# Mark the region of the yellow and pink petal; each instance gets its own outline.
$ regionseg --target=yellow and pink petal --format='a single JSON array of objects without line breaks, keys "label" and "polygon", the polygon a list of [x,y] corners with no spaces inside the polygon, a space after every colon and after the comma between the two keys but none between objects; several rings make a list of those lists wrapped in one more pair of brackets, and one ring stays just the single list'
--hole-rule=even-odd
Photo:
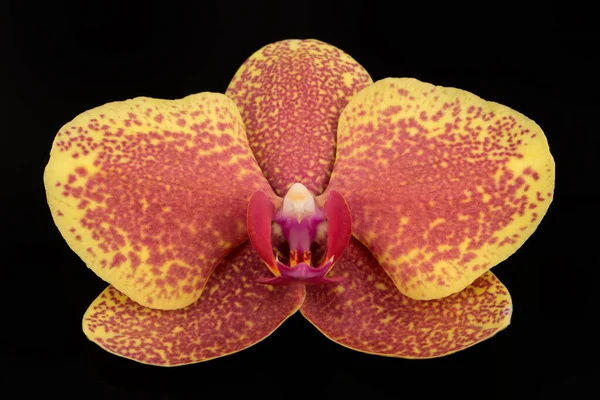
[{"label": "yellow and pink petal", "polygon": [[141,306],[110,286],[91,304],[83,319],[83,330],[89,339],[113,354],[147,364],[162,366],[174,366],[201,362],[234,353],[247,348],[266,338],[302,305],[305,294],[304,286],[273,287],[259,284],[255,281],[264,273],[264,264],[247,241],[231,253],[217,268],[211,276],[199,300],[185,308],[176,310],[157,310]]},{"label": "yellow and pink petal", "polygon": [[379,355],[406,358],[432,358],[447,355],[464,349],[490,338],[509,325],[512,312],[512,303],[508,291],[491,272],[487,272],[462,291],[442,299],[434,300],[414,300],[399,292],[390,278],[367,249],[355,239],[352,239],[345,253],[332,271],[334,277],[343,276],[343,281],[334,285],[306,286],[306,300],[300,310],[304,316],[328,338],[342,345],[362,352]]},{"label": "yellow and pink petal", "polygon": [[55,223],[68,244],[96,274],[135,301],[147,307],[169,309],[185,307],[198,299],[212,271],[225,256],[246,239],[246,210],[249,197],[257,188],[273,195],[250,150],[241,117],[234,103],[223,94],[201,93],[178,100],[164,100],[141,97],[126,101],[109,103],[83,113],[61,128],[54,141],[44,178],[48,203]]},{"label": "yellow and pink petal", "polygon": [[238,105],[245,124],[250,144],[259,164],[277,195],[283,196],[294,182],[301,182],[315,195],[322,193],[329,180],[335,157],[336,130],[340,113],[354,94],[373,82],[366,70],[347,54],[335,47],[317,40],[284,40],[267,45],[256,52],[243,63],[230,83],[226,93]]},{"label": "yellow and pink petal", "polygon": [[508,107],[484,100],[463,90],[436,86],[413,79],[387,78],[360,91],[345,108],[340,118],[337,159],[330,183],[323,198],[334,189],[344,195],[352,213],[353,234],[369,248],[403,294],[415,299],[430,299],[441,298],[463,290],[488,270],[514,253],[536,229],[551,203],[554,187],[554,162],[543,132],[535,122]]}]

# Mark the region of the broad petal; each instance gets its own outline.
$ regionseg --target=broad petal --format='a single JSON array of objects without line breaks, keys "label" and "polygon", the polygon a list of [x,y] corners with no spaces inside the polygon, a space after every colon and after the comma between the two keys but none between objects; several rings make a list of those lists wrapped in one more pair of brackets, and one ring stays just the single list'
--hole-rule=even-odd
[{"label": "broad petal", "polygon": [[56,136],[44,177],[48,203],[55,222],[68,244],[96,274],[141,305],[162,309],[183,308],[198,299],[209,276],[224,256],[246,239],[246,217],[247,201],[254,190],[261,189],[272,193],[249,148],[242,121],[235,104],[223,94],[201,93],[178,100],[142,98],[106,104],[83,113],[64,126]]},{"label": "broad petal", "polygon": [[243,63],[231,82],[226,93],[238,105],[245,124],[250,144],[259,164],[277,195],[283,196],[294,182],[301,182],[314,194],[321,194],[328,183],[334,161],[337,123],[341,111],[355,93],[372,82],[367,72],[347,54],[333,46],[316,40],[284,40],[267,45],[256,52]]},{"label": "broad petal", "polygon": [[396,79],[389,78],[376,83],[358,93],[341,114],[338,136],[338,156],[328,191],[336,190],[344,194],[351,211],[354,236],[368,246],[403,294],[416,299],[431,299],[444,297],[462,290],[485,272],[514,253],[535,230],[550,205],[554,187],[554,163],[544,134],[537,124],[523,115],[503,105],[485,101],[470,93],[458,89],[438,87],[412,79]]},{"label": "broad petal", "polygon": [[174,366],[205,361],[240,351],[254,345],[267,337],[290,316],[296,312],[302,303],[305,293],[303,285],[284,287],[272,287],[255,282],[264,274],[264,264],[248,241],[230,254],[212,274],[200,299],[186,308],[175,310],[158,310],[142,307],[110,285],[90,306],[83,318],[83,330],[89,339],[111,353],[143,363],[162,366]]},{"label": "broad petal", "polygon": [[306,298],[300,312],[325,335],[330,339],[342,345],[358,351],[379,355],[407,358],[430,358],[444,356],[464,349],[491,337],[509,325],[512,312],[512,303],[508,291],[490,271],[486,273],[461,292],[439,300],[415,300],[401,294],[389,277],[366,248],[356,240],[352,239],[345,253],[332,271],[333,277],[342,276],[346,278],[336,285],[306,286]]}]

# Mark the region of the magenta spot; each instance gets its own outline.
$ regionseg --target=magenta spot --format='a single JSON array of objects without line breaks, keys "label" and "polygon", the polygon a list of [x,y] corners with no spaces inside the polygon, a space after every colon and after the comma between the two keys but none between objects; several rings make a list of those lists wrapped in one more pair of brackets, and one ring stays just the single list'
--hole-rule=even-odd
[{"label": "magenta spot", "polygon": [[471,252],[465,254],[462,259],[459,263],[460,265],[464,265],[469,262],[476,258],[476,254]]},{"label": "magenta spot", "polygon": [[391,106],[382,111],[381,110],[381,115],[385,117],[388,117],[396,114],[402,110],[402,106],[398,105],[396,106]]},{"label": "magenta spot", "polygon": [[75,238],[77,241],[81,241],[82,239],[83,238],[79,235],[76,235]]},{"label": "magenta spot", "polygon": [[508,244],[513,244],[517,241],[516,240],[508,236],[507,236],[500,242],[498,246],[500,247],[504,246]]},{"label": "magenta spot", "polygon": [[545,198],[543,198],[541,192],[538,191],[537,194],[537,199],[540,203],[541,202],[545,200]]},{"label": "magenta spot", "polygon": [[82,197],[81,196],[83,189],[82,187],[71,188],[71,194],[76,198]]},{"label": "magenta spot", "polygon": [[161,123],[162,122],[164,118],[162,114],[158,114],[158,115],[154,117],[154,119],[157,123]]},{"label": "magenta spot", "polygon": [[111,262],[110,267],[112,268],[119,267],[122,263],[126,261],[127,259],[123,254],[119,253],[118,253],[116,254],[115,254]]},{"label": "magenta spot", "polygon": [[182,127],[184,127],[186,125],[186,121],[182,118],[179,118],[177,121],[177,125],[178,125]]},{"label": "magenta spot", "polygon": [[64,216],[64,214],[59,210],[57,210],[57,216]]},{"label": "magenta spot", "polygon": [[217,123],[217,128],[219,131],[223,131],[227,129],[233,129],[233,124],[229,123],[224,123],[221,122]]},{"label": "magenta spot", "polygon": [[129,261],[130,259],[132,269],[134,270],[139,266],[141,262],[139,256],[135,253],[130,251],[131,252],[128,252]]},{"label": "magenta spot", "polygon": [[445,115],[444,114],[441,110],[439,110],[431,117],[432,121],[436,122],[441,118]]},{"label": "magenta spot", "polygon": [[84,209],[89,205],[89,201],[84,199],[83,201],[82,199],[78,205],[79,210],[80,209]]}]

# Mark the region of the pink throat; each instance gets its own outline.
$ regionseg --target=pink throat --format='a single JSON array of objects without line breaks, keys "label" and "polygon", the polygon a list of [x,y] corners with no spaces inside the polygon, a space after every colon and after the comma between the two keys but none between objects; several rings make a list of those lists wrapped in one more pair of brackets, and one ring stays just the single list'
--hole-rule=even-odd
[{"label": "pink throat", "polygon": [[[272,285],[303,284],[323,284],[339,282],[341,277],[326,277],[347,246],[351,235],[351,221],[349,209],[342,195],[337,192],[331,192],[322,208],[315,203],[305,206],[306,202],[302,197],[286,209],[285,205],[277,209],[265,193],[259,190],[253,194],[248,207],[248,231],[251,242],[269,269],[273,273],[274,277],[260,279],[259,282]],[[280,228],[280,233],[273,234],[272,228],[276,226]],[[326,245],[324,234],[326,226]]]}]

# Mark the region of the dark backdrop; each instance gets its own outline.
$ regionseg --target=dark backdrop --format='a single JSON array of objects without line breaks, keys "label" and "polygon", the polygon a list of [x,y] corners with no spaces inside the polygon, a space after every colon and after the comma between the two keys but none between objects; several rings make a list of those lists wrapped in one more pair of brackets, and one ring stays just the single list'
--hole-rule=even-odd
[{"label": "dark backdrop", "polygon": [[[594,388],[598,350],[596,325],[598,317],[598,185],[599,47],[598,34],[570,31],[592,26],[590,11],[543,6],[530,11],[505,6],[457,17],[442,5],[425,4],[426,11],[412,11],[401,2],[334,5],[283,2],[267,8],[248,1],[243,7],[231,2],[176,4],[150,1],[133,7],[122,2],[74,3],[57,2],[33,3],[16,1],[2,6],[2,146],[2,198],[9,203],[3,209],[2,292],[2,361],[9,367],[5,389],[16,388],[23,393],[41,389],[47,394],[73,393],[83,397],[174,398],[187,393],[190,398],[237,395],[277,397],[308,396],[385,398],[449,396],[507,398],[530,393],[535,398],[562,396],[578,398]],[[52,221],[45,201],[42,174],[55,133],[80,112],[110,101],[142,96],[176,99],[200,91],[223,91],[243,60],[265,44],[287,38],[318,38],[345,50],[368,70],[374,79],[409,76],[440,85],[458,87],[513,108],[532,118],[544,129],[557,164],[556,197],[537,231],[516,254],[493,270],[512,293],[515,309],[511,325],[496,337],[460,353],[440,359],[417,361],[378,357],[351,351],[327,340],[298,314],[290,319],[267,340],[238,354],[196,365],[168,369],[143,365],[111,355],[87,340],[80,329],[81,318],[88,305],[106,286],[66,245]]]}]

